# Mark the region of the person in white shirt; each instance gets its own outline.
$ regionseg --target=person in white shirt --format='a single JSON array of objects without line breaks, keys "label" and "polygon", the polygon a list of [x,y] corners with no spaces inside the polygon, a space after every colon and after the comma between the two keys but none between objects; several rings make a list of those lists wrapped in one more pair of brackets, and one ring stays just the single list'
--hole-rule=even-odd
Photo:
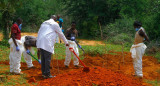
[{"label": "person in white shirt", "polygon": [[41,69],[43,78],[50,78],[54,77],[50,74],[50,66],[51,56],[52,52],[54,55],[54,47],[56,36],[57,33],[62,40],[63,40],[67,47],[68,46],[69,46],[68,42],[66,38],[62,32],[57,22],[54,21],[56,21],[56,17],[57,16],[53,15],[52,14],[51,19],[48,20],[43,22],[41,25],[41,26],[38,32],[37,43],[36,42],[37,48],[39,48],[41,52]]},{"label": "person in white shirt", "polygon": [[137,76],[141,78],[143,77],[142,68],[142,58],[145,52],[145,49],[148,47],[142,42],[147,41],[149,42],[149,39],[143,27],[142,26],[141,22],[137,21],[135,21],[133,25],[136,31],[134,43],[131,48],[130,51],[132,55],[133,60],[133,64],[135,71],[135,76]]}]

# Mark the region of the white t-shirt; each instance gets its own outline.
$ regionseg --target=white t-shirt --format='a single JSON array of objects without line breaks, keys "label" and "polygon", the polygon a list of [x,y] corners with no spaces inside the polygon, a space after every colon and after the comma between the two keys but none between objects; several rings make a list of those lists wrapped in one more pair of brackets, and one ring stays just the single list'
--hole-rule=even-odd
[{"label": "white t-shirt", "polygon": [[37,48],[40,48],[52,53],[54,53],[54,47],[56,36],[56,32],[58,34],[60,38],[64,41],[65,44],[68,44],[68,42],[66,38],[62,32],[57,22],[56,22],[52,19],[50,19],[42,23],[40,28],[38,32],[37,43],[36,42]]}]

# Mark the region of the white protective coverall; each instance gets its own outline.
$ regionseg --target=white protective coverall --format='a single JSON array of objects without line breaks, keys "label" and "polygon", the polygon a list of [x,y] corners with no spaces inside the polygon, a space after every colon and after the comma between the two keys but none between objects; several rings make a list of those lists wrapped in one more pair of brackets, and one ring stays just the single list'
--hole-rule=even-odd
[{"label": "white protective coverall", "polygon": [[133,61],[133,65],[135,70],[135,75],[140,76],[138,77],[143,77],[142,68],[142,58],[144,54],[145,50],[147,47],[144,43],[138,43],[140,44],[132,45],[132,46],[130,50],[130,51],[132,54]]},{"label": "white protective coverall", "polygon": [[17,44],[20,49],[19,51],[16,51],[16,47],[11,37],[8,42],[9,42],[10,46],[10,53],[9,57],[10,61],[9,60],[10,68],[10,72],[19,73],[20,73],[21,69],[20,68],[21,65],[20,65],[22,50],[23,52],[23,45],[21,41],[22,40],[17,40],[15,39],[17,43]]},{"label": "white protective coverall", "polygon": [[[22,45],[23,43],[23,48],[24,48],[22,52],[25,60],[27,64],[28,69],[29,68],[33,66],[32,61],[32,57],[26,53],[26,50],[24,45],[25,39],[26,36],[22,36],[21,39]],[[28,48],[33,55],[35,53],[32,47]]]},{"label": "white protective coverall", "polygon": [[[77,45],[75,42],[75,41],[68,40],[69,46],[68,48],[67,46],[66,49],[66,56],[65,60],[64,65],[69,66],[71,59],[71,53],[74,54],[69,50],[69,47],[71,47],[72,47],[77,55],[78,57],[79,55],[79,53]],[[73,57],[73,64],[75,65],[79,65],[79,63],[78,58],[74,55],[73,55],[74,59]]]},{"label": "white protective coverall", "polygon": [[145,38],[139,35],[139,31],[142,30],[145,32],[144,28],[141,27],[136,33],[135,35],[135,39],[134,46],[133,44],[130,50],[130,51],[132,55],[131,55],[133,59],[133,64],[135,71],[135,75],[139,77],[143,77],[142,68],[142,58],[145,52],[145,50],[147,47],[143,42],[144,39]]}]

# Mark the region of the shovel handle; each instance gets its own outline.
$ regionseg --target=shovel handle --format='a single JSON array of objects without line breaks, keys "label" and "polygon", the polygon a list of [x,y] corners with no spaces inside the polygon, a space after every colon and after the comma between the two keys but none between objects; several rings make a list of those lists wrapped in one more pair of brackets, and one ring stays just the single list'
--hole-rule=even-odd
[{"label": "shovel handle", "polygon": [[79,60],[84,67],[87,67],[85,65],[80,59],[75,52],[73,48],[69,48],[70,51],[74,53],[74,54]]},{"label": "shovel handle", "polygon": [[38,59],[34,57],[31,53],[26,53],[28,54],[36,60],[41,64]]}]

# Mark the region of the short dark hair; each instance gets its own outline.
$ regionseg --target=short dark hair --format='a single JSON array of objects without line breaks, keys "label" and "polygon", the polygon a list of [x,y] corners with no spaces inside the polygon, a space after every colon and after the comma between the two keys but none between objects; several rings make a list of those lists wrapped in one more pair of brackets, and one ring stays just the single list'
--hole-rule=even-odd
[{"label": "short dark hair", "polygon": [[74,22],[73,20],[71,24],[76,24],[75,20]]},{"label": "short dark hair", "polygon": [[17,22],[22,22],[23,21],[20,17],[19,19],[18,17]]},{"label": "short dark hair", "polygon": [[142,24],[140,21],[135,21],[133,25],[138,27],[139,25],[141,28]]}]

